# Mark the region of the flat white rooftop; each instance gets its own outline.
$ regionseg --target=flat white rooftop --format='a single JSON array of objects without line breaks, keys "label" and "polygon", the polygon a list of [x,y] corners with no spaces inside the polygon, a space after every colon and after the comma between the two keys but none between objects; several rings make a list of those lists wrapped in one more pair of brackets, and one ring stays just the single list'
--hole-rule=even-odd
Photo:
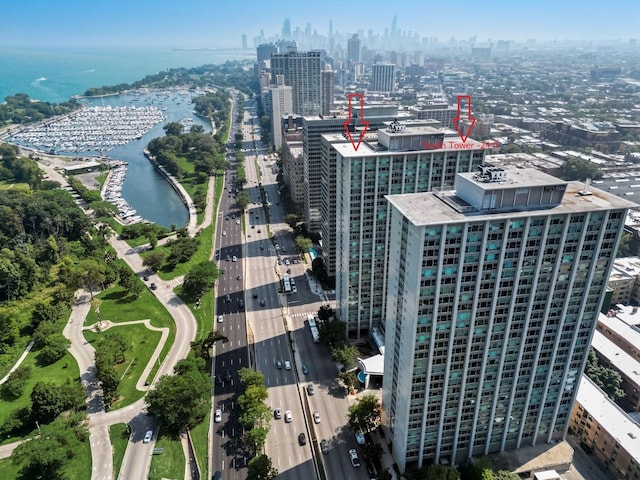
[{"label": "flat white rooftop", "polygon": [[638,462],[640,459],[640,427],[623,411],[608,398],[605,393],[594,384],[583,374],[581,380],[578,390],[577,400],[601,426],[611,436]]},{"label": "flat white rooftop", "polygon": [[[387,200],[412,222],[417,226],[454,223],[466,221],[478,221],[502,218],[518,218],[541,215],[561,214],[615,209],[634,208],[636,204],[611,194],[594,188],[590,188],[592,195],[586,196],[579,195],[584,188],[583,182],[568,182],[561,204],[552,207],[500,213],[493,212],[487,213],[481,211],[463,213],[455,209],[432,192],[426,192],[386,196]],[[455,196],[455,191],[441,193],[444,195]]]},{"label": "flat white rooftop", "polygon": [[640,365],[637,360],[627,353],[598,330],[595,330],[591,345],[598,353],[607,359],[625,376],[636,385],[640,385]]}]

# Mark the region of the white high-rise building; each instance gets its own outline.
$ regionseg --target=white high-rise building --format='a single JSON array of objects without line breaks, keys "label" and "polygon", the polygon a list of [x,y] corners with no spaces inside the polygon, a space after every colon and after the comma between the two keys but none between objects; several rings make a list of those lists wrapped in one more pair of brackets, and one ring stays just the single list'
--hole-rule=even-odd
[{"label": "white high-rise building", "polygon": [[[379,326],[384,330],[384,318],[388,262],[387,253],[390,207],[384,195],[411,193],[453,187],[456,173],[473,171],[483,163],[485,151],[481,143],[470,140],[463,146],[459,137],[445,138],[444,131],[428,126],[410,126],[397,122],[392,122],[372,135],[372,139],[365,139],[357,149],[342,136],[323,135],[323,170],[326,174],[327,203],[323,213],[328,222],[328,228],[323,229],[324,241],[323,246],[330,247],[326,254],[335,260],[337,309],[340,319],[346,322],[349,335],[359,337]],[[351,136],[357,140],[360,132],[355,132]],[[330,240],[328,235],[335,235],[335,243]],[[330,214],[335,218],[335,225],[331,221]],[[335,253],[330,250],[335,244]]]},{"label": "white high-rise building", "polygon": [[278,75],[277,82],[278,84],[270,87],[271,107],[271,116],[272,138],[276,150],[280,150],[282,146],[282,117],[287,116],[293,113],[292,87],[284,85],[284,81],[282,76]]},{"label": "white high-rise building", "polygon": [[634,204],[600,190],[585,191],[583,183],[562,181],[534,169],[506,170],[496,167],[482,167],[478,173],[458,173],[454,191],[387,196],[390,208],[383,392],[383,419],[395,460],[403,472],[408,464],[422,465],[427,461],[459,464],[474,456],[564,439],[570,416],[627,212]]}]

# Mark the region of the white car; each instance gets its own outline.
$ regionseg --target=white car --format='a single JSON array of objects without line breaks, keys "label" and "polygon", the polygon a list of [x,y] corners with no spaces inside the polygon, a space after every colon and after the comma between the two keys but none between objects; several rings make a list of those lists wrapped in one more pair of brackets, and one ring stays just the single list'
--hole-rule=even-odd
[{"label": "white car", "polygon": [[290,265],[290,263],[289,259],[286,259],[284,263],[286,264],[284,265],[288,265],[286,266]]},{"label": "white car", "polygon": [[356,449],[350,449],[349,451],[349,455],[351,462],[352,466],[355,468],[360,467],[360,464]]},{"label": "white car", "polygon": [[292,287],[292,293],[297,293],[297,288],[294,284]]},{"label": "white car", "polygon": [[227,234],[226,230],[225,232],[224,230],[222,233],[223,236],[226,236]]},{"label": "white car", "polygon": [[223,323],[223,317],[224,316],[220,315],[218,317],[218,323]]},{"label": "white car", "polygon": [[232,258],[233,263],[234,262],[237,262],[237,256],[234,255]]},{"label": "white car", "polygon": [[222,413],[221,409],[217,409],[215,412],[214,422],[218,423],[222,421]]},{"label": "white car", "polygon": [[144,438],[143,439],[143,443],[145,443],[146,444],[151,442],[153,436],[153,432],[152,430],[148,430],[145,434]]},{"label": "white car", "polygon": [[241,223],[239,219],[237,221],[236,219],[236,224],[239,225],[241,224],[239,223]]},{"label": "white car", "polygon": [[286,370],[291,370],[291,364],[289,360],[285,360],[284,362],[284,366]]},{"label": "white car", "polygon": [[321,418],[319,412],[317,411],[313,413],[313,415],[314,423],[319,424],[321,422]]},{"label": "white car", "polygon": [[288,423],[292,422],[292,415],[291,411],[287,410],[284,417],[285,418],[285,422]]}]

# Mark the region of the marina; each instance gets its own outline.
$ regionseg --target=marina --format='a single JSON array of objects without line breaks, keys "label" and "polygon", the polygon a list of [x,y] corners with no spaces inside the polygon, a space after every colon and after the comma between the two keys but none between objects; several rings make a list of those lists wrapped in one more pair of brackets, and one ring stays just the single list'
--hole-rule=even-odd
[{"label": "marina", "polygon": [[53,153],[62,152],[79,152],[96,151],[103,152],[111,150],[115,146],[123,145],[134,139],[139,139],[156,125],[166,118],[162,110],[156,106],[84,106],[79,110],[68,115],[43,122],[24,128],[9,138],[10,142],[23,146]]},{"label": "marina", "polygon": [[132,208],[122,196],[122,189],[127,171],[127,163],[115,160],[105,160],[111,167],[110,171],[102,191],[102,196],[104,200],[113,204],[117,207],[118,211],[117,218],[123,225],[128,225],[136,223],[144,222],[148,223],[148,221],[138,214],[136,210]]}]

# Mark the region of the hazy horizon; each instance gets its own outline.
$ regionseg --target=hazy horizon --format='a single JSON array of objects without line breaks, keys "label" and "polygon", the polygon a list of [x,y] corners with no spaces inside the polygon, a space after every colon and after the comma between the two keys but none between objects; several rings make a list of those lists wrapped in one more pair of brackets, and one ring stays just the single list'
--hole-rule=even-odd
[{"label": "hazy horizon", "polygon": [[253,48],[253,39],[263,31],[266,38],[281,34],[284,18],[290,19],[291,31],[298,27],[304,32],[308,24],[312,33],[327,37],[331,21],[334,34],[348,34],[370,30],[381,35],[391,28],[393,17],[397,16],[397,30],[422,37],[437,37],[441,42],[453,37],[460,41],[476,35],[478,42],[502,40],[523,41],[532,37],[541,42],[554,41],[624,41],[640,37],[637,23],[640,18],[640,2],[629,0],[615,0],[608,2],[593,0],[559,2],[550,0],[523,3],[492,0],[480,0],[471,5],[452,5],[448,3],[410,0],[397,4],[375,0],[364,2],[360,8],[333,0],[308,4],[277,0],[267,3],[250,1],[240,5],[197,0],[181,3],[165,0],[111,1],[105,6],[97,2],[34,0],[24,0],[3,5],[5,23],[0,33],[0,47],[108,47],[221,48],[241,48],[241,36],[246,34],[248,47]]}]

